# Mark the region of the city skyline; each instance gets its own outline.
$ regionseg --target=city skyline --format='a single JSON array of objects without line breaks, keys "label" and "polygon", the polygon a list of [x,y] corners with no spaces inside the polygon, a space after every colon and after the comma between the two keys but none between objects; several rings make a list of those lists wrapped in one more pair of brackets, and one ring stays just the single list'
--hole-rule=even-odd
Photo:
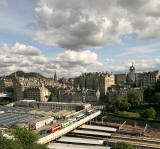
[{"label": "city skyline", "polygon": [[127,72],[133,61],[137,72],[160,70],[160,49],[159,51],[160,44],[159,40],[160,34],[159,27],[160,29],[160,15],[159,10],[160,2],[157,0],[150,0],[146,1],[142,0],[137,0],[133,2],[132,0],[84,0],[80,1],[70,0],[66,2],[65,0],[26,0],[0,0],[0,7],[1,11],[0,16],[0,63],[1,75],[7,75],[13,72],[20,70],[27,72],[37,72],[49,77],[52,76],[55,71],[61,76],[77,76],[83,73],[88,72],[105,71],[117,73],[122,73]]}]

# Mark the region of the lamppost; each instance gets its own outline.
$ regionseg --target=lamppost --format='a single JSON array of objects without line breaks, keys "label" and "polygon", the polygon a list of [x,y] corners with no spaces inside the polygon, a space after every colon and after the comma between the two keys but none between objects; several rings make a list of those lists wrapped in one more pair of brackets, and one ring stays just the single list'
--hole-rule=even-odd
[{"label": "lamppost", "polygon": [[102,119],[102,124],[103,126],[104,118],[106,118],[106,116],[103,116]]}]

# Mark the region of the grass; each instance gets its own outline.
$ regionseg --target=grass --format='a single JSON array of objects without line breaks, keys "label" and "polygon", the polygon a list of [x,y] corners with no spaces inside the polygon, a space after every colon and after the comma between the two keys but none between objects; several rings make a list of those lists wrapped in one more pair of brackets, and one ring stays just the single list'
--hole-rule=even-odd
[{"label": "grass", "polygon": [[123,111],[124,112],[121,111],[114,113],[120,115],[118,116],[123,116],[131,118],[140,118],[140,114],[138,113],[131,112]]}]

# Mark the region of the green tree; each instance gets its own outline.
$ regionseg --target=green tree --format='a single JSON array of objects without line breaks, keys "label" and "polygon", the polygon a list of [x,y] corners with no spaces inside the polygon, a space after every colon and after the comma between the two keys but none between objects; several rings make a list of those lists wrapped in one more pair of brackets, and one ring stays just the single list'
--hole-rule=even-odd
[{"label": "green tree", "polygon": [[36,144],[31,145],[33,146],[28,146],[24,149],[47,149],[46,145]]},{"label": "green tree", "polygon": [[23,149],[22,145],[15,141],[6,139],[5,136],[4,138],[0,132],[0,149]]},{"label": "green tree", "polygon": [[160,78],[155,84],[155,90],[156,92],[160,92]]},{"label": "green tree", "polygon": [[21,143],[24,148],[26,147],[30,147],[33,146],[38,139],[38,134],[35,133],[35,132],[28,130],[27,130],[23,128],[15,127],[12,132],[13,132],[14,137]]},{"label": "green tree", "polygon": [[128,109],[132,106],[131,105],[129,102],[128,104],[128,100],[122,97],[118,97],[118,98],[115,103],[115,105],[116,109],[121,111],[126,110],[130,110]]},{"label": "green tree", "polygon": [[35,133],[31,131],[28,131],[22,128],[16,127],[14,127],[14,129],[12,131],[13,134],[15,139],[13,140],[6,139],[0,132],[0,149],[47,149],[46,145],[37,144],[36,142],[38,138],[38,135]]},{"label": "green tree", "polygon": [[155,88],[154,87],[150,87],[144,90],[144,100],[149,103],[153,103],[156,101],[154,100]]},{"label": "green tree", "polygon": [[135,107],[138,106],[141,102],[142,104],[143,98],[143,94],[140,92],[135,90],[131,90],[130,92],[129,90],[128,97],[128,102],[132,105],[130,106]]},{"label": "green tree", "polygon": [[149,119],[154,119],[156,115],[156,112],[154,108],[152,107],[148,109],[147,109],[143,112],[141,113],[141,117]]},{"label": "green tree", "polygon": [[121,142],[116,143],[115,145],[113,145],[111,149],[134,149],[134,147],[127,143]]},{"label": "green tree", "polygon": [[154,100],[156,104],[160,104],[160,92],[156,92],[158,93],[155,93]]}]

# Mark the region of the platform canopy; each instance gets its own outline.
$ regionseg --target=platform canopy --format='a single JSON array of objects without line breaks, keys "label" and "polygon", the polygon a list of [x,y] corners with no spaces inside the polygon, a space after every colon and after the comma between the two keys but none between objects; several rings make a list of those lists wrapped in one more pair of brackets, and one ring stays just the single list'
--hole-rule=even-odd
[{"label": "platform canopy", "polygon": [[8,97],[8,95],[3,93],[0,93],[0,97]]}]

